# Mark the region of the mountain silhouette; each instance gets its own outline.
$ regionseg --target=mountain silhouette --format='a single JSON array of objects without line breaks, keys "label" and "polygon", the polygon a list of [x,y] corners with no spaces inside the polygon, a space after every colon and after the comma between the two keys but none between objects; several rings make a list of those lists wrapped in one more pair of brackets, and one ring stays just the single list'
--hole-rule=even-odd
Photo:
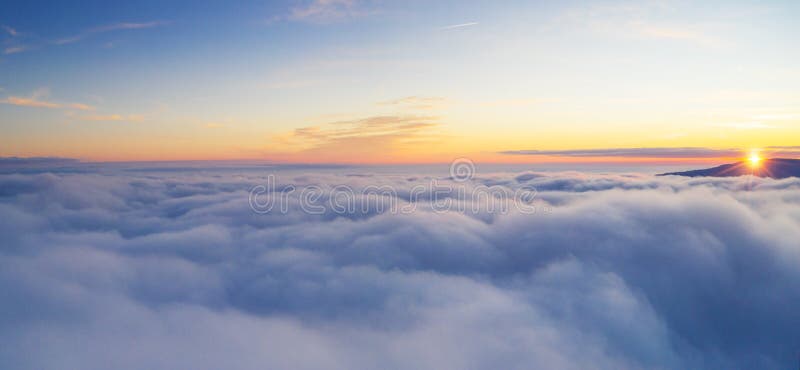
[{"label": "mountain silhouette", "polygon": [[693,177],[731,177],[752,175],[760,177],[765,177],[777,179],[782,179],[792,177],[800,177],[800,159],[779,159],[766,159],[761,162],[758,167],[753,167],[749,162],[745,161],[723,165],[711,168],[681,172],[665,173],[657,176],[667,176],[671,175]]}]

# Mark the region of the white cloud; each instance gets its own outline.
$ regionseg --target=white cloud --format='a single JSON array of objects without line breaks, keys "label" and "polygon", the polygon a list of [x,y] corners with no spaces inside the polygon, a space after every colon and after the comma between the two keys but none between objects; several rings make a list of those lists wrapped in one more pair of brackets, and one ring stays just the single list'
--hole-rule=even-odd
[{"label": "white cloud", "polygon": [[114,121],[137,122],[141,121],[145,118],[141,115],[129,115],[111,114],[106,115],[92,115],[80,117],[80,119],[87,121]]},{"label": "white cloud", "polygon": [[[292,194],[287,214],[254,214],[248,205],[248,189],[267,180],[265,168],[144,169],[133,165],[98,169],[89,164],[60,174],[0,174],[0,288],[5,294],[0,315],[0,365],[11,368],[151,369],[376,368],[501,368],[618,369],[622,368],[711,369],[787,368],[795,366],[799,296],[800,180],[663,178],[637,174],[595,175],[572,173],[485,173],[466,184],[538,189],[538,200],[554,208],[547,214],[434,212],[421,200],[417,212],[402,215],[383,212],[306,214],[300,210],[298,192]],[[416,185],[435,179],[447,184],[446,173],[384,172],[355,168],[270,167],[281,186],[394,186],[402,198]]]},{"label": "white cloud", "polygon": [[8,47],[3,50],[3,54],[9,55],[23,52],[28,50],[31,48],[24,46],[11,46],[13,47]]},{"label": "white cloud", "polygon": [[19,34],[17,30],[9,26],[3,24],[2,29],[5,31],[11,36],[14,37],[18,35]]},{"label": "white cloud", "polygon": [[541,156],[566,157],[579,157],[588,158],[592,157],[643,158],[708,158],[737,157],[748,151],[736,148],[726,148],[722,149],[716,148],[692,147],[654,147],[646,148],[614,148],[592,149],[545,150],[512,150],[500,152],[501,154],[512,155]]},{"label": "white cloud", "polygon": [[433,110],[445,108],[450,102],[449,100],[443,97],[410,96],[376,103],[383,106],[392,106],[410,109],[423,110]]},{"label": "white cloud", "polygon": [[53,42],[58,45],[68,44],[80,41],[94,34],[104,33],[113,31],[122,30],[147,29],[150,28],[159,27],[167,24],[167,22],[159,21],[152,21],[150,22],[142,22],[138,23],[132,22],[125,22],[110,24],[89,29],[79,34],[72,36],[59,39]]},{"label": "white cloud", "polygon": [[83,103],[59,103],[41,99],[49,95],[49,90],[41,89],[36,91],[29,97],[9,96],[4,99],[0,100],[0,103],[19,106],[39,108],[61,109],[72,110],[80,110],[85,111],[94,110],[94,107]]},{"label": "white cloud", "polygon": [[356,0],[313,0],[305,5],[292,8],[287,17],[287,20],[313,22],[327,22],[341,20],[363,15],[364,11],[360,9]]},{"label": "white cloud", "polygon": [[468,23],[463,23],[450,25],[441,27],[438,29],[443,30],[448,30],[460,28],[469,27],[474,26],[480,24],[477,22],[466,22]]},{"label": "white cloud", "polygon": [[620,38],[682,41],[698,45],[715,47],[726,45],[726,41],[717,36],[720,32],[719,28],[724,22],[710,18],[703,21],[687,22],[678,21],[678,14],[690,12],[694,10],[658,1],[645,1],[637,2],[617,1],[617,2],[583,5],[570,8],[554,20],[553,25],[558,27],[569,26],[579,29],[583,28],[593,33],[598,33]]}]

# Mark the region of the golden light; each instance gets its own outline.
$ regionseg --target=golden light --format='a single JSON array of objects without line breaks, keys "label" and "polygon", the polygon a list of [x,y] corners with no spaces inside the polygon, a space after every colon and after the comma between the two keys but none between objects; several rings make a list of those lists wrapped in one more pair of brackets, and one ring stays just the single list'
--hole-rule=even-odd
[{"label": "golden light", "polygon": [[762,158],[757,152],[752,152],[748,158],[749,163],[751,167],[755,168],[759,167],[763,159]]}]

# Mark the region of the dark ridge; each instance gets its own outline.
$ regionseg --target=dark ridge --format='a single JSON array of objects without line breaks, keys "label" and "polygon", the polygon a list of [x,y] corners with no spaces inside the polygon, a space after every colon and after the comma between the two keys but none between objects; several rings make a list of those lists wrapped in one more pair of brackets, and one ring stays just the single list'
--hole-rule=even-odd
[{"label": "dark ridge", "polygon": [[800,159],[765,159],[759,166],[755,168],[745,161],[718,166],[713,168],[679,172],[659,174],[658,176],[668,176],[705,177],[732,177],[753,175],[759,177],[764,177],[776,179],[782,179],[792,177],[800,177]]}]

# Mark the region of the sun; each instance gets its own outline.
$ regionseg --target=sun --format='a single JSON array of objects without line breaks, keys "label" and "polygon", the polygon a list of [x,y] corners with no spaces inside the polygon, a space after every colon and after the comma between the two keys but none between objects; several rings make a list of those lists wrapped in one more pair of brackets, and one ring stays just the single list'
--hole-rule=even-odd
[{"label": "sun", "polygon": [[760,166],[763,159],[757,152],[753,152],[749,155],[748,159],[749,165],[754,168],[756,168]]}]

